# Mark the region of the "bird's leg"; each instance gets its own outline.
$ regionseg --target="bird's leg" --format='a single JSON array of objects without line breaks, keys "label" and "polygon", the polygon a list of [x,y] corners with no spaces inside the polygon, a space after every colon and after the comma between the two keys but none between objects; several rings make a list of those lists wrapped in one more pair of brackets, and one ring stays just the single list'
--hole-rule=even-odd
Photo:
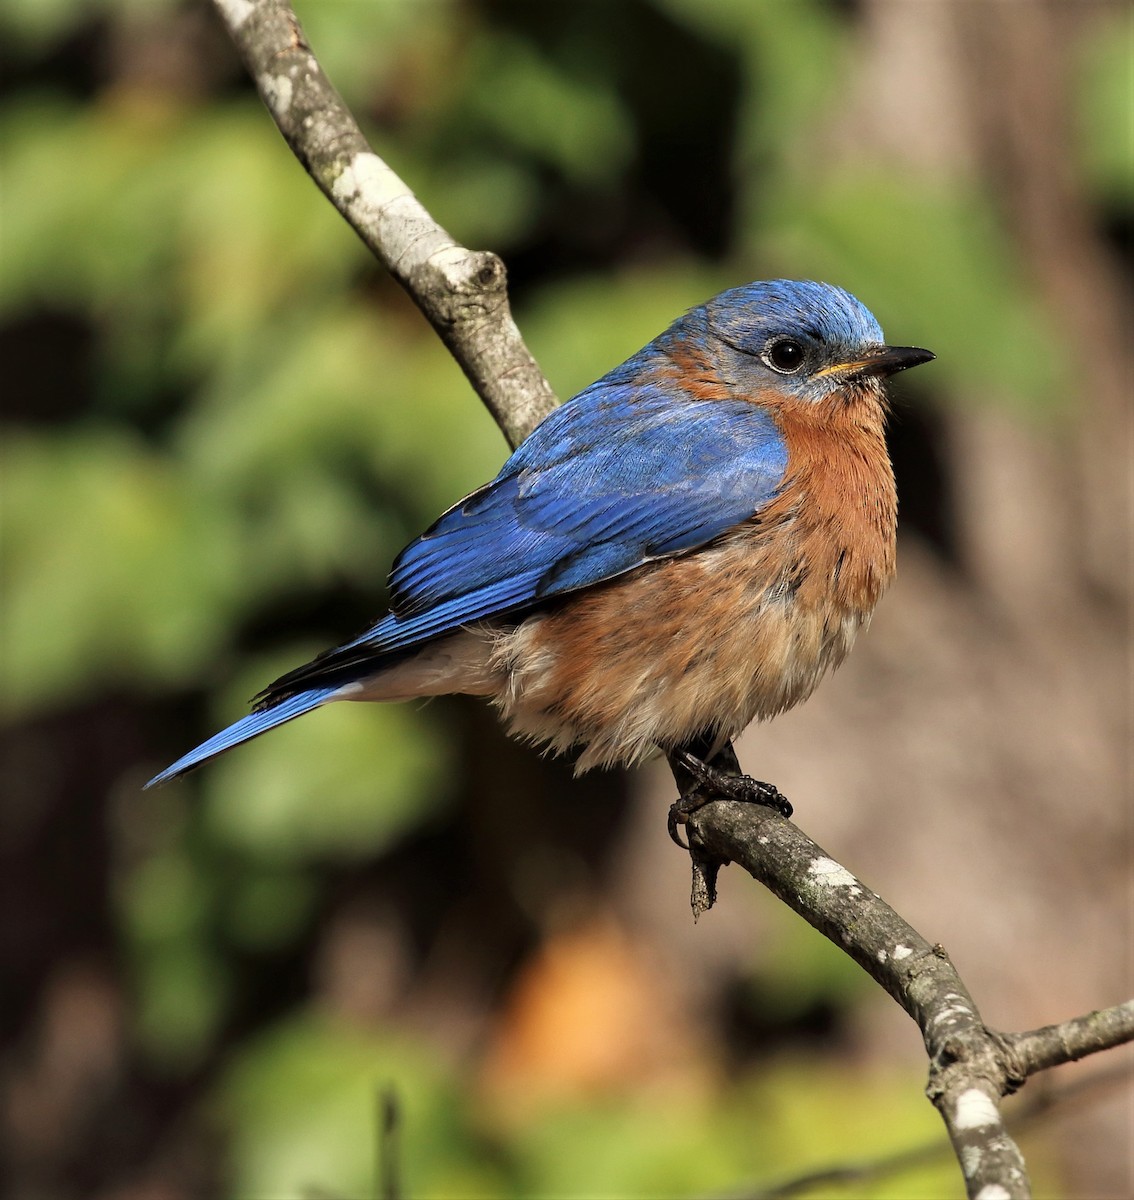
[{"label": "bird's leg", "polygon": [[689,849],[678,832],[678,825],[686,823],[688,816],[713,800],[726,799],[770,807],[785,817],[791,817],[793,807],[774,785],[756,780],[742,773],[731,743],[727,742],[712,759],[707,759],[716,735],[702,735],[667,754],[680,789],[679,799],[670,807],[667,825],[672,840],[682,848]]}]

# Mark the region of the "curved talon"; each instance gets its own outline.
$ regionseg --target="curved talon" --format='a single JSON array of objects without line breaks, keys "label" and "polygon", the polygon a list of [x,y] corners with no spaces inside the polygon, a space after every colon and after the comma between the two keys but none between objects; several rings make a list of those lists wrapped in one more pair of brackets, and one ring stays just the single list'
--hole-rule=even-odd
[{"label": "curved talon", "polygon": [[679,802],[674,802],[670,807],[667,819],[667,830],[672,841],[678,846],[687,851],[691,850],[688,843],[680,836],[679,825],[684,823],[683,818],[687,815],[681,808]]},{"label": "curved talon", "polygon": [[711,786],[712,778],[704,764],[689,752],[680,749],[674,755],[690,772],[694,776],[695,782],[689,790],[680,794],[678,798],[670,807],[667,819],[667,830],[672,841],[682,849],[689,850],[689,845],[680,835],[678,827],[686,822],[688,817],[713,799],[711,794],[706,795],[699,789],[706,784]]}]

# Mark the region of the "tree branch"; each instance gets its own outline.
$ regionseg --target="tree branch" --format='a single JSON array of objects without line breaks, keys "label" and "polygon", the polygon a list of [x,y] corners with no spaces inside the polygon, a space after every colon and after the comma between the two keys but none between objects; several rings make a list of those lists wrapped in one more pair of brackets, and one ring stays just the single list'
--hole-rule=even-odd
[{"label": "tree branch", "polygon": [[1025,1033],[1004,1035],[1008,1047],[1018,1063],[1020,1070],[1026,1077],[1051,1067],[1078,1060],[1088,1055],[1134,1041],[1134,999],[1122,1004]]},{"label": "tree branch", "polygon": [[[974,1001],[942,948],[930,943],[794,825],[769,810],[733,802],[710,803],[687,818],[694,874],[694,915],[712,906],[718,867],[734,860],[858,962],[918,1023],[931,1062],[927,1094],[940,1111],[964,1174],[969,1196],[987,1200],[1025,1200],[1030,1194],[1023,1158],[1004,1127],[998,1103],[1035,1071],[1134,1039],[1134,1002],[1041,1030],[1007,1036],[985,1028]],[[494,254],[464,249],[433,220],[408,187],[374,152],[312,54],[290,5],[282,0],[213,0],[290,148],[331,202],[420,307],[513,445],[517,445],[555,405],[555,396],[524,345],[509,311],[504,265]],[[728,745],[715,762],[739,774],[735,755]],[[675,766],[680,791],[685,792],[693,781]]]},{"label": "tree branch", "polygon": [[282,0],[215,0],[216,7],[285,140],[322,191],[419,307],[452,354],[512,445],[517,446],[556,404],[555,394],[524,344],[508,305],[505,265],[494,253],[470,250],[458,244],[428,213],[405,182],[371,149],[354,118],[316,61],[290,4]]},{"label": "tree branch", "polygon": [[942,946],[930,944],[889,906],[793,824],[774,811],[755,805],[721,801],[707,805],[688,816],[687,827],[694,865],[694,907],[702,895],[711,906],[718,866],[735,861],[863,967],[919,1025],[930,1063],[927,1094],[940,1113],[963,1171],[969,1197],[1026,1200],[1030,1193],[1023,1157],[1004,1125],[999,1104],[1033,1073],[1134,1039],[1134,1001],[1039,1030],[1020,1034],[1003,1034],[985,1027],[977,1006]]}]

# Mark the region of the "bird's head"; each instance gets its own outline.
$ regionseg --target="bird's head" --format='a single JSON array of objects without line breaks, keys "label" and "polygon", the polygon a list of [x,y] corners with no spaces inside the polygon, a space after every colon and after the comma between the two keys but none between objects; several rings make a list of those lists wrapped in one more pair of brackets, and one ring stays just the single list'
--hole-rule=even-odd
[{"label": "bird's head", "polygon": [[930,351],[913,347],[887,346],[877,320],[854,296],[836,286],[810,281],[777,280],[753,283],[724,292],[704,305],[707,335],[716,344],[718,369],[746,391],[786,395],[805,402],[818,403],[837,393],[853,396],[871,393],[881,398],[881,380],[893,374],[929,361],[935,357]]}]

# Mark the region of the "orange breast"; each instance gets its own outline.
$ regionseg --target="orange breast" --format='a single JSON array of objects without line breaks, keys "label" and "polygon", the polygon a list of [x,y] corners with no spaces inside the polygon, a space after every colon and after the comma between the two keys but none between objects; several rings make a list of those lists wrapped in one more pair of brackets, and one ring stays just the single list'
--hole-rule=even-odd
[{"label": "orange breast", "polygon": [[795,510],[796,538],[809,567],[808,577],[800,589],[800,602],[814,604],[831,603],[840,609],[870,613],[893,575],[895,567],[897,500],[892,469],[886,448],[881,404],[873,397],[849,404],[839,398],[819,412],[799,405],[787,407],[777,415],[789,447],[789,463],[782,502],[789,502]]}]

